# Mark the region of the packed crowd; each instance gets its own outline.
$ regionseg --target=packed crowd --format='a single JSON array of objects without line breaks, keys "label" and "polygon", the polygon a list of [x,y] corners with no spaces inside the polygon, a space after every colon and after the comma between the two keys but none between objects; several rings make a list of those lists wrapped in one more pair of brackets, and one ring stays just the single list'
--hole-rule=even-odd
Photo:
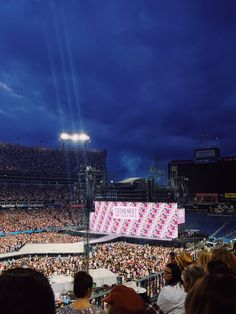
[{"label": "packed crowd", "polygon": [[[95,244],[92,248],[89,264],[89,269],[105,268],[117,274],[117,276],[122,278],[122,282],[139,279],[162,270],[169,259],[169,253],[173,248],[158,246],[145,245],[122,242],[114,242],[116,243]],[[35,268],[39,270],[43,270],[46,276],[65,274],[72,274],[83,266],[83,255],[76,256],[60,257],[40,257],[34,256],[17,259],[8,260],[1,263],[1,269],[5,269],[24,265]],[[80,238],[67,235],[63,235],[52,233],[41,233],[43,234],[22,235],[6,237],[1,246],[1,251],[5,251],[11,241],[17,246],[20,246],[25,241],[29,241],[35,243],[39,243],[78,242]],[[191,249],[191,258],[197,260],[199,265],[205,270],[207,264],[211,257],[211,253],[206,250],[197,250]],[[179,265],[181,262],[182,249],[175,249],[176,254],[180,256]],[[185,260],[183,266],[188,262]],[[182,259],[186,259],[185,254]]]},{"label": "packed crowd", "polygon": [[[160,291],[156,302],[152,302],[148,296],[146,288],[138,287],[135,281],[126,280],[123,284],[113,286],[102,301],[104,308],[89,302],[93,289],[93,278],[87,273],[78,269],[74,273],[74,295],[72,299],[69,294],[65,294],[58,310],[57,314],[105,314],[173,314],[236,314],[236,245],[235,243],[232,252],[224,247],[215,248],[211,251],[201,250],[192,254],[185,251],[177,252],[169,251],[164,262],[164,278],[165,284]],[[24,314],[36,314],[40,313],[51,314],[56,314],[55,302],[52,289],[46,276],[42,275],[45,266],[51,265],[51,272],[62,268],[62,258],[58,257],[53,267],[48,259],[46,264],[37,267],[40,259],[33,257],[30,264],[15,263],[12,267],[4,268],[0,277],[0,305],[2,310],[7,313],[13,313],[17,314],[22,313],[17,308],[24,309]],[[118,250],[121,255],[127,254],[132,256],[132,246],[121,242]],[[101,250],[105,255],[108,251],[103,246]],[[115,250],[118,244],[114,244],[110,250]],[[165,252],[162,250],[158,252],[152,251],[148,254],[156,253]],[[114,257],[114,265],[120,262]],[[95,260],[99,259],[99,255],[95,254]],[[148,251],[148,247],[144,246],[144,251]],[[137,258],[137,263],[144,262]],[[32,312],[35,307],[37,311]]]},{"label": "packed crowd", "polygon": [[81,207],[76,209],[70,208],[60,208],[62,209],[54,208],[39,208],[35,209],[34,209],[21,210],[23,209],[7,210],[0,210],[0,232],[6,233],[10,232],[21,231],[32,229],[42,229],[49,228],[62,227],[74,225],[78,226],[82,225],[83,216]]},{"label": "packed crowd", "polygon": [[[84,163],[84,151],[80,149],[54,149],[35,147],[29,147],[18,145],[0,144],[0,171],[14,171],[27,173],[31,172],[35,174],[38,173],[68,173],[77,175],[80,169],[80,165]],[[106,155],[106,151],[98,150],[90,150],[86,150],[86,156],[88,164],[95,168],[95,169],[105,171]]]},{"label": "packed crowd", "polygon": [[28,203],[55,202],[62,202],[66,203],[75,197],[74,193],[73,186],[69,186],[45,185],[37,185],[9,184],[2,185],[0,191],[0,202],[6,203],[6,204],[10,203],[15,204],[22,202],[27,204]]},{"label": "packed crowd", "polygon": [[[168,259],[168,253],[171,249],[166,247],[132,244],[121,242],[115,242],[117,243],[96,244],[93,248],[89,263],[89,269],[105,268],[117,274],[117,276],[121,277],[123,282],[130,280],[138,279],[156,272],[162,270]],[[10,268],[28,266],[43,271],[46,276],[65,274],[72,274],[83,266],[83,255],[78,255],[76,256],[60,257],[42,257],[34,256],[17,259],[8,260],[1,263],[1,268],[2,270]]]},{"label": "packed crowd", "polygon": [[118,242],[114,243],[99,244],[94,246],[92,255],[90,261],[90,268],[94,269],[97,268],[105,268],[115,273],[120,277],[121,277],[123,282],[130,280],[135,280],[144,277],[162,270],[164,266],[167,261],[170,248],[159,246],[155,246],[136,244],[132,244],[124,242]]},{"label": "packed crowd", "polygon": [[5,236],[0,238],[0,253],[5,253],[17,251],[23,246],[26,244],[31,243],[73,243],[81,241],[83,241],[83,237],[74,236],[52,232],[41,232],[39,233],[23,234],[11,235]]}]

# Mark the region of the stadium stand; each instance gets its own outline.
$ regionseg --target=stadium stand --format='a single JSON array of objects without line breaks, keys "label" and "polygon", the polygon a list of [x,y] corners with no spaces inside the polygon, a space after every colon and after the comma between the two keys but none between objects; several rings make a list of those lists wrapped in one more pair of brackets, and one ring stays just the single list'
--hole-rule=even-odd
[{"label": "stadium stand", "polygon": [[188,231],[189,230],[191,229],[198,230],[202,233],[207,235],[205,236],[213,236],[219,238],[226,238],[231,239],[235,238],[236,233],[235,229],[236,223],[236,217],[228,215],[216,215],[218,214],[213,215],[206,213],[201,213],[189,211],[186,211],[186,218],[185,227]]}]

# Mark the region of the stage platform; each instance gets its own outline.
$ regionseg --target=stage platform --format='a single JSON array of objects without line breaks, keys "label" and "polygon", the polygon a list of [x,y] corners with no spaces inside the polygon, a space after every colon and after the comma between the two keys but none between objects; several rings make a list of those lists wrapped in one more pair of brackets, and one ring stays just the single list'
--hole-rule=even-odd
[{"label": "stage platform", "polygon": [[39,244],[27,244],[23,246],[20,250],[13,252],[2,254],[0,254],[0,259],[4,259],[23,256],[28,255],[32,255],[37,254],[41,255],[48,254],[71,254],[80,253],[80,254],[84,252],[84,243],[82,240],[81,242],[71,243],[60,243],[52,244],[54,243],[48,244],[43,243]]},{"label": "stage platform", "polygon": [[[84,243],[85,242],[82,241],[74,243],[69,243],[43,244],[45,243],[39,244],[27,244],[23,246],[20,250],[13,252],[6,253],[0,254],[0,259],[5,259],[24,256],[28,255],[32,255],[39,254],[37,255],[56,254],[80,254],[84,253]],[[93,240],[90,241],[90,244],[96,244],[108,242],[115,239],[120,237],[111,235],[111,236],[107,235],[103,236],[101,234],[101,237],[97,239]],[[82,234],[84,233],[83,231]]]}]

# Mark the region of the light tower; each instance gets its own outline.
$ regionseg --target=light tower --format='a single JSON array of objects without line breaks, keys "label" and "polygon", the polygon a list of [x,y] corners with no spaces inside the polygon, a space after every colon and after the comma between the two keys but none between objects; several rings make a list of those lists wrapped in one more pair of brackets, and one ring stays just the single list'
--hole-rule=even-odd
[{"label": "light tower", "polygon": [[[84,132],[78,132],[72,133],[62,132],[60,135],[60,139],[63,144],[68,141],[76,143],[81,143],[83,148],[84,166],[85,189],[85,195],[84,200],[85,202],[83,219],[84,231],[84,270],[88,272],[89,270],[89,263],[90,241],[90,233],[89,226],[90,220],[89,216],[93,206],[93,176],[92,169],[87,163],[87,145],[90,140],[89,135]],[[81,176],[80,172],[78,175]]]}]

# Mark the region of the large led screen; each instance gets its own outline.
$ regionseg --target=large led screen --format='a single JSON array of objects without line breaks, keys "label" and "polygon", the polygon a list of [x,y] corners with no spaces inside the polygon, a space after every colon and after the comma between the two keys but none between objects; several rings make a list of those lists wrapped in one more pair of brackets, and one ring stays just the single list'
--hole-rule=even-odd
[{"label": "large led screen", "polygon": [[178,224],[182,224],[185,223],[185,209],[183,208],[178,208]]},{"label": "large led screen", "polygon": [[166,239],[178,238],[178,212],[176,203],[153,203],[131,202],[96,202],[95,204],[95,212],[90,214],[90,229],[93,231],[109,234],[114,234],[128,236],[147,238]]}]

